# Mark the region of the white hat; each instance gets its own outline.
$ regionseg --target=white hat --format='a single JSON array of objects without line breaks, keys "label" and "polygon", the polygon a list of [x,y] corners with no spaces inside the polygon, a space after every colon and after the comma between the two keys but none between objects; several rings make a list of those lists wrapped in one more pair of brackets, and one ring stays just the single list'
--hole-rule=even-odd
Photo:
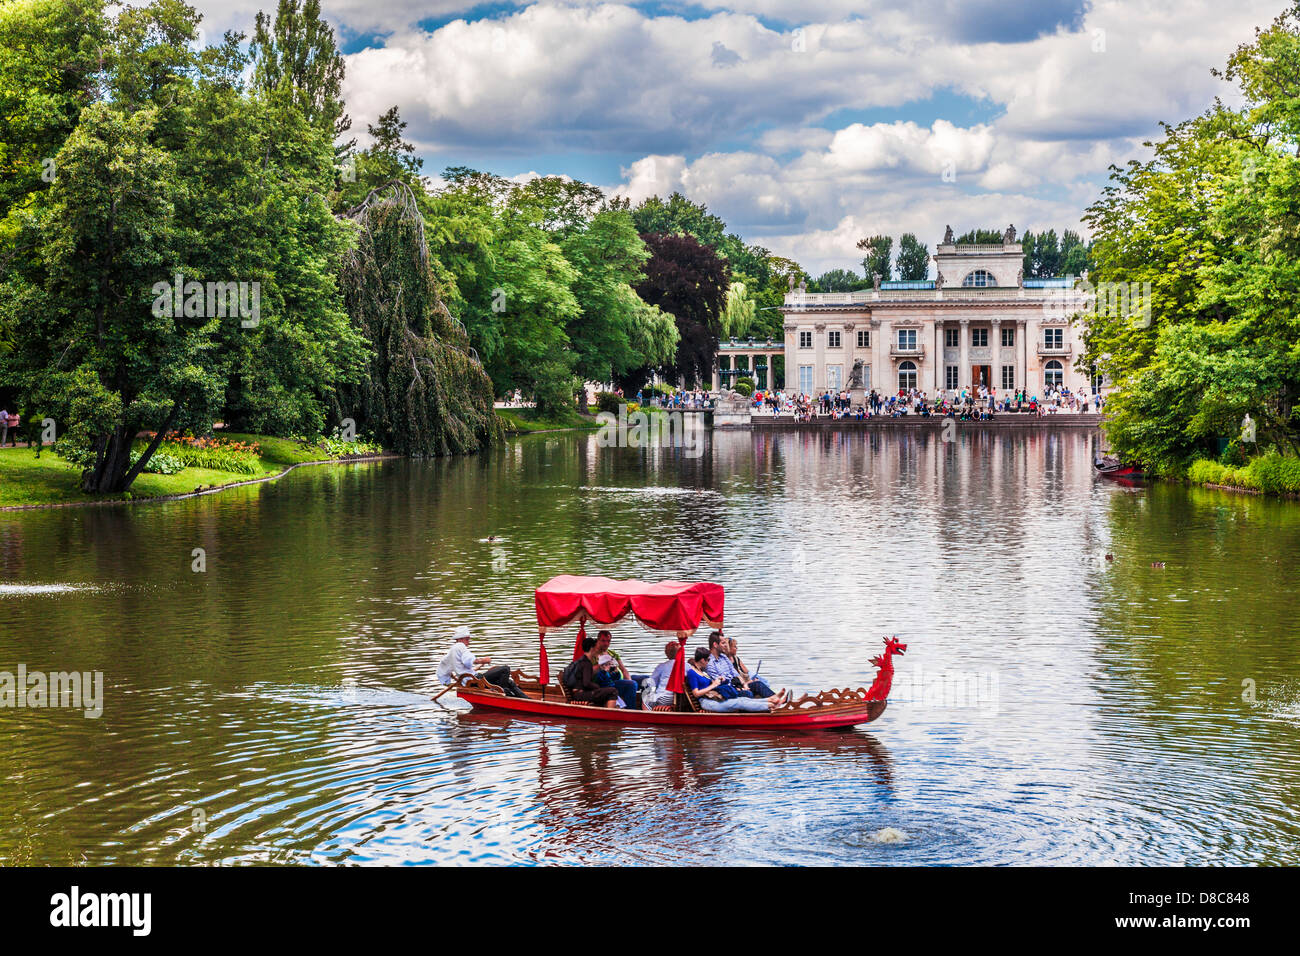
[{"label": "white hat", "polygon": [[471,637],[471,632],[468,626],[463,625],[458,627],[457,627],[453,633],[453,641],[456,641],[469,638]]}]

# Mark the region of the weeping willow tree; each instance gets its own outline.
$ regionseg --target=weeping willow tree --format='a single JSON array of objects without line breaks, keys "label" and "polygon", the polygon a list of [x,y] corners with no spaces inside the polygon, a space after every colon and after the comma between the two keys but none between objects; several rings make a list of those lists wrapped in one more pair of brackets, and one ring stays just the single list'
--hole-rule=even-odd
[{"label": "weeping willow tree", "polygon": [[469,343],[466,331],[442,303],[432,274],[422,215],[409,185],[395,181],[373,191],[345,215],[358,225],[357,241],[344,260],[339,282],[348,314],[373,348],[361,383],[339,389],[339,418],[351,417],[386,447],[412,457],[474,452],[491,443],[501,434],[493,408],[493,386]]}]

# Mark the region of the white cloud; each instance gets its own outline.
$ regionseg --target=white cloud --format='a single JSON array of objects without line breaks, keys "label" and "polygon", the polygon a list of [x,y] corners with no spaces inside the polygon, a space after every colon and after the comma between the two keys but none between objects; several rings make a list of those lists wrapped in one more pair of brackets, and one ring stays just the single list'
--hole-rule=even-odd
[{"label": "white cloud", "polygon": [[[676,190],[708,204],[744,236],[815,264],[851,264],[861,234],[913,231],[932,244],[947,223],[964,229],[1015,221],[1019,228],[1072,227],[1103,181],[1108,166],[1138,154],[1161,122],[1194,116],[1230,88],[1208,72],[1285,7],[1283,0],[828,0],[683,0],[662,0],[654,7],[546,0],[474,20],[471,0],[325,0],[325,14],[349,36],[383,33],[383,45],[349,55],[345,93],[357,130],[396,103],[420,151],[456,162],[457,155],[493,156],[492,168],[507,175],[533,169],[539,154],[607,157],[622,167],[620,181],[608,186],[635,200]],[[252,11],[272,0],[198,0],[214,17],[210,29],[250,25]],[[429,32],[412,24],[463,13],[467,16]]]}]

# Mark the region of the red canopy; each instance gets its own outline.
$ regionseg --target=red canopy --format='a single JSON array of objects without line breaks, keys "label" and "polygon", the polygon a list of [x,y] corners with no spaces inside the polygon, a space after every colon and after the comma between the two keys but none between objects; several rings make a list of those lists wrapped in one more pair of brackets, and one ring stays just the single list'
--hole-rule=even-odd
[{"label": "red canopy", "polygon": [[634,580],[621,581],[608,578],[561,575],[550,580],[535,590],[535,603],[539,626],[542,630],[565,626],[582,617],[601,624],[614,624],[631,612],[642,625],[655,630],[676,632],[696,630],[702,621],[716,627],[722,625],[725,592],[721,586],[713,583],[673,581],[650,583]]},{"label": "red canopy", "polygon": [[575,661],[580,654],[586,619],[602,624],[614,624],[631,612],[642,625],[655,630],[676,632],[679,645],[668,687],[674,693],[684,693],[685,642],[702,622],[721,628],[723,620],[724,592],[720,585],[704,582],[676,582],[648,583],[636,580],[620,581],[608,578],[560,575],[535,590],[535,602],[539,628],[540,683],[545,684],[549,681],[549,668],[544,642],[545,631],[579,620],[580,624],[573,655]]}]

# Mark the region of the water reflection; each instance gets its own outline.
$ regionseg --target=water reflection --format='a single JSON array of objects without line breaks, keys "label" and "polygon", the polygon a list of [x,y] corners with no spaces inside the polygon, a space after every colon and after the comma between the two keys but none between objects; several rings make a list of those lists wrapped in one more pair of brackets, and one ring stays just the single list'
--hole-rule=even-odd
[{"label": "water reflection", "polygon": [[[97,721],[64,710],[0,710],[0,859],[32,863],[319,862],[1203,863],[1300,861],[1300,675],[1293,634],[1300,556],[1300,505],[1172,486],[1126,489],[1092,476],[1095,435],[1076,430],[1012,433],[969,427],[948,444],[925,432],[718,433],[698,459],[674,449],[599,449],[593,435],[534,435],[479,458],[418,463],[394,461],[296,472],[282,482],[151,507],[0,513],[0,670],[103,670],[106,713]],[[474,625],[477,652],[533,670],[537,651],[531,589],[557,572],[710,579],[727,587],[728,629],[771,683],[798,691],[868,683],[881,636],[896,632],[910,645],[888,711],[868,728],[840,734],[723,736],[703,731],[544,723],[468,713],[452,696],[432,704],[435,667],[455,624]],[[625,624],[615,638],[637,668],[653,667],[663,642]],[[554,664],[572,639],[558,634],[549,643]],[[191,571],[192,549],[204,548],[207,571]],[[951,687],[977,687],[976,701],[945,693]]]}]

